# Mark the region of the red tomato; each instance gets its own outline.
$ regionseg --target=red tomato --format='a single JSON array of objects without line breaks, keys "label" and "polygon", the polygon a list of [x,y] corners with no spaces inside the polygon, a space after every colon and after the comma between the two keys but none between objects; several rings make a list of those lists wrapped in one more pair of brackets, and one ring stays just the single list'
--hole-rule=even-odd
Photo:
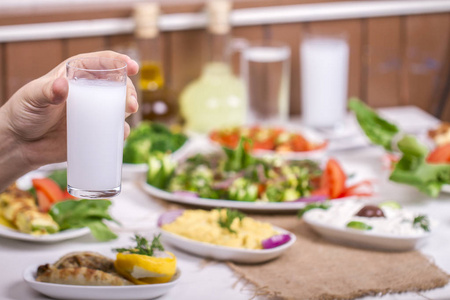
[{"label": "red tomato", "polygon": [[329,197],[329,191],[327,187],[322,187],[320,188],[315,190],[311,192],[311,195],[314,196],[324,196]]},{"label": "red tomato", "polygon": [[429,154],[427,158],[427,162],[432,163],[449,163],[450,161],[450,144],[445,144],[447,145],[440,146],[436,148]]},{"label": "red tomato", "polygon": [[298,134],[296,134],[292,136],[290,141],[292,146],[291,147],[293,151],[297,152],[302,151],[306,151],[310,150],[309,144],[307,140],[302,136]]},{"label": "red tomato", "polygon": [[342,195],[345,190],[346,175],[339,164],[336,160],[332,158],[328,160],[326,167],[322,176],[322,188],[328,189],[328,192],[331,199],[337,198]]},{"label": "red tomato", "polygon": [[49,211],[52,205],[51,201],[50,200],[43,191],[39,190],[36,190],[36,192],[38,204],[39,211],[45,213]]},{"label": "red tomato", "polygon": [[274,148],[274,143],[273,139],[269,139],[271,138],[261,141],[253,140],[253,149],[258,150],[273,150]]},{"label": "red tomato", "polygon": [[78,199],[77,197],[73,196],[66,190],[64,193],[64,199]]},{"label": "red tomato", "polygon": [[65,199],[63,191],[60,188],[52,179],[48,178],[40,178],[38,179],[33,179],[32,182],[35,189],[44,193],[51,203],[55,203],[61,200]]}]

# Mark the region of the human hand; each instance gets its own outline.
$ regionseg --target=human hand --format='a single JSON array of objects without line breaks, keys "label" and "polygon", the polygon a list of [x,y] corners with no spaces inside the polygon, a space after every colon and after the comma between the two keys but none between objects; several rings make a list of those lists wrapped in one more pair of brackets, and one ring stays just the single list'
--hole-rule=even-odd
[{"label": "human hand", "polygon": [[[102,51],[78,55],[63,62],[45,75],[29,83],[16,92],[0,110],[0,122],[5,122],[8,132],[18,144],[22,159],[33,169],[45,164],[59,162],[66,160],[67,151],[66,138],[66,101],[68,94],[68,82],[65,75],[67,61],[73,59],[87,57],[101,57],[118,59],[127,63],[127,72],[129,76],[137,74],[139,67],[137,63],[125,55],[110,51]],[[138,110],[137,94],[135,89],[129,77],[127,80],[126,117]],[[125,122],[125,137],[129,135],[130,126]]]}]

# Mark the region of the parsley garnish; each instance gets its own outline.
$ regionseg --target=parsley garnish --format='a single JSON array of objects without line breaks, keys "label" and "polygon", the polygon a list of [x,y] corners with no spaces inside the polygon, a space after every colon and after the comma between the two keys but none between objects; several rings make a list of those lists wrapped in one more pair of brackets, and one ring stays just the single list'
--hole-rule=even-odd
[{"label": "parsley garnish", "polygon": [[219,218],[218,222],[221,227],[227,229],[231,233],[236,233],[236,231],[230,228],[233,222],[237,217],[240,221],[246,216],[243,213],[235,210],[226,209],[226,214],[225,219],[223,216],[222,218],[221,209],[219,209]]},{"label": "parsley garnish", "polygon": [[320,209],[327,210],[330,206],[330,204],[326,203],[319,203],[315,202],[313,203],[307,204],[303,209],[299,210],[298,214],[298,218],[301,218],[304,214],[305,213],[310,210],[315,209]]},{"label": "parsley garnish", "polygon": [[153,237],[153,239],[150,246],[148,241],[144,237],[139,235],[135,235],[135,237],[133,240],[137,243],[136,247],[130,248],[120,248],[112,249],[115,251],[121,253],[125,252],[131,254],[138,254],[142,255],[153,256],[154,254],[154,250],[164,251],[164,248],[160,241],[161,234],[158,235]]},{"label": "parsley garnish", "polygon": [[424,231],[429,232],[430,230],[429,226],[430,226],[428,217],[424,215],[420,215],[416,217],[415,217],[413,221],[413,226],[416,227],[418,226],[422,228]]}]

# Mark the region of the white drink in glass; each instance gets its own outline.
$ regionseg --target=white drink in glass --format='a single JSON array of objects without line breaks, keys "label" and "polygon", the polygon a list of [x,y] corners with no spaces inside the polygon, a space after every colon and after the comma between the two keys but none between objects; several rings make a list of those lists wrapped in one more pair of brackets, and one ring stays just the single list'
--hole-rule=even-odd
[{"label": "white drink in glass", "polygon": [[330,128],[338,126],[344,120],[346,113],[348,74],[349,48],[345,39],[326,37],[311,37],[304,40],[301,45],[301,51],[300,55],[301,63],[301,71],[302,119],[306,125],[319,128]]},{"label": "white drink in glass", "polygon": [[69,80],[69,93],[67,101],[67,140],[68,186],[78,190],[89,191],[103,191],[116,189],[121,186],[121,172],[123,149],[126,90],[126,84],[119,82],[101,80],[79,79],[77,80]]}]

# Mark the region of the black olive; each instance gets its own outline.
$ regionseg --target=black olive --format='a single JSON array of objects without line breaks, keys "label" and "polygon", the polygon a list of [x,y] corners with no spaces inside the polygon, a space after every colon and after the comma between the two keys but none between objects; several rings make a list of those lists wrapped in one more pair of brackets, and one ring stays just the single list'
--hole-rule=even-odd
[{"label": "black olive", "polygon": [[355,215],[358,216],[371,218],[374,217],[385,217],[383,212],[378,206],[372,205],[367,205],[360,209],[359,212]]}]

